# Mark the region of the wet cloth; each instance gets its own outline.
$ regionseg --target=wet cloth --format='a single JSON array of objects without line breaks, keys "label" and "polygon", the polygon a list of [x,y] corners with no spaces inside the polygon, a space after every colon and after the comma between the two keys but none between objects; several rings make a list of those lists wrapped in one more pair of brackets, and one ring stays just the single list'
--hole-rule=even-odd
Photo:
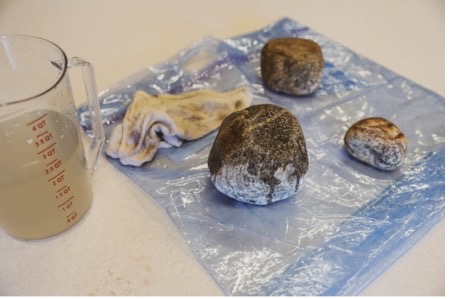
[{"label": "wet cloth", "polygon": [[186,141],[195,140],[205,136],[219,127],[224,118],[233,112],[246,108],[250,105],[252,96],[250,92],[244,87],[240,87],[233,90],[222,93],[211,90],[198,90],[176,95],[165,94],[159,95],[150,95],[140,90],[135,93],[133,100],[127,110],[122,124],[117,125],[113,130],[105,152],[112,158],[117,158],[124,165],[140,166],[144,163],[152,160],[158,148],[179,147]]}]

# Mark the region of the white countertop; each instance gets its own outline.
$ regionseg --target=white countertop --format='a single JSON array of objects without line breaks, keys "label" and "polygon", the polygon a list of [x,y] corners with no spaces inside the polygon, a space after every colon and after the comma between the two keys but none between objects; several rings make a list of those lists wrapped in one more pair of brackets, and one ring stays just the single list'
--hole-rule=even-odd
[{"label": "white countertop", "polygon": [[[61,46],[69,56],[80,56],[93,64],[96,71],[98,90],[103,90],[115,82],[147,66],[166,60],[190,44],[208,35],[222,39],[259,29],[284,17],[292,18],[337,42],[439,94],[444,96],[444,0],[438,0],[350,0],[263,0],[233,0],[221,1],[199,0],[104,1],[94,0],[42,0],[38,1],[0,0],[0,34],[24,34],[44,37]],[[102,157],[93,176],[94,200],[88,214],[73,228],[55,237],[40,241],[25,242],[12,238],[0,230],[0,295],[219,295],[223,293],[199,263],[177,229],[163,209],[143,191]],[[366,289],[362,295],[445,295],[444,241],[444,219],[389,269]],[[82,82],[73,82],[74,93],[83,97]],[[75,75],[71,81],[78,81]]]}]

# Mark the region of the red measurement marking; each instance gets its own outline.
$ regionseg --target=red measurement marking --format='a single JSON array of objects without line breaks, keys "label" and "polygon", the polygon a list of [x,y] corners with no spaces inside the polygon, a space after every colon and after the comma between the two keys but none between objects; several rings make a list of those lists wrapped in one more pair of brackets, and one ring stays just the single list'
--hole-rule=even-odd
[{"label": "red measurement marking", "polygon": [[57,193],[61,191],[68,186],[66,185],[59,190],[57,190]]},{"label": "red measurement marking", "polygon": [[52,144],[46,148],[36,154],[40,154],[46,151],[55,145],[57,143],[54,143]]},{"label": "red measurement marking", "polygon": [[66,170],[62,170],[62,171],[47,181],[49,182],[56,178],[64,172]]},{"label": "red measurement marking", "polygon": [[72,216],[72,215],[76,213],[76,211],[73,212],[67,216],[65,217],[68,218]]},{"label": "red measurement marking", "polygon": [[[66,201],[58,206],[58,208],[59,208],[67,203],[71,200],[72,200],[74,196],[71,197]],[[68,218],[71,214],[68,216],[67,216]]]},{"label": "red measurement marking", "polygon": [[47,113],[45,113],[45,114],[38,118],[26,124],[28,126],[46,117],[47,115]]},{"label": "red measurement marking", "polygon": [[52,161],[45,165],[48,166],[52,164],[58,160],[57,157],[56,159]]},{"label": "red measurement marking", "polygon": [[36,136],[36,138],[39,138],[48,133],[48,131],[46,131]]}]

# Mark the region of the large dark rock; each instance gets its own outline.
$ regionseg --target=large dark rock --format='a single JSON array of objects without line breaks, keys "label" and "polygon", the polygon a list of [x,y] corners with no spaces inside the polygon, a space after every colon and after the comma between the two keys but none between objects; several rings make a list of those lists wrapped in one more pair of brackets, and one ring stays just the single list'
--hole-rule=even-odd
[{"label": "large dark rock", "polygon": [[273,39],[267,42],[262,49],[260,62],[262,79],[265,85],[276,91],[292,95],[307,95],[312,93],[319,86],[323,65],[323,57],[321,47],[312,40],[291,37],[289,38],[281,38]]},{"label": "large dark rock", "polygon": [[232,113],[222,123],[209,155],[208,164],[211,175],[211,179],[217,189],[228,196],[243,202],[260,205],[264,205],[287,198],[298,192],[303,185],[304,176],[308,169],[308,156],[304,136],[300,125],[294,115],[287,110],[278,106],[267,104],[252,106],[240,111]]}]

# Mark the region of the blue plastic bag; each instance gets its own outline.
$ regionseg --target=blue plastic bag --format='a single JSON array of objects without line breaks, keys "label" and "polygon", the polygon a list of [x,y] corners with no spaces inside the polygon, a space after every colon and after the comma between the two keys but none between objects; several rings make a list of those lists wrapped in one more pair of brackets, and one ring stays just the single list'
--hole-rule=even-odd
[{"label": "blue plastic bag", "polygon": [[[305,187],[292,198],[267,206],[254,206],[235,201],[218,192],[210,181],[207,160],[216,132],[200,140],[183,144],[181,148],[160,149],[153,161],[139,168],[123,166],[115,160],[110,161],[160,204],[178,227],[198,259],[226,294],[235,295],[355,295],[361,291],[444,217],[444,158],[444,98],[388,70],[290,19],[283,19],[258,31],[221,41],[208,36],[164,63],[149,67],[114,85],[100,95],[102,115],[107,131],[122,118],[135,90],[142,89],[151,94],[176,93],[202,88],[226,91],[241,85],[247,86],[254,94],[253,104],[271,103],[287,108],[297,117],[303,129],[309,155],[309,170],[305,177]],[[312,39],[321,46],[325,61],[321,83],[318,90],[310,96],[292,97],[265,89],[260,76],[260,50],[269,39],[290,36]],[[347,129],[358,120],[373,116],[384,117],[397,125],[409,140],[406,160],[398,170],[391,172],[377,170],[350,157],[343,147],[343,138]],[[89,132],[90,122],[85,106],[79,109],[80,124]]]}]

